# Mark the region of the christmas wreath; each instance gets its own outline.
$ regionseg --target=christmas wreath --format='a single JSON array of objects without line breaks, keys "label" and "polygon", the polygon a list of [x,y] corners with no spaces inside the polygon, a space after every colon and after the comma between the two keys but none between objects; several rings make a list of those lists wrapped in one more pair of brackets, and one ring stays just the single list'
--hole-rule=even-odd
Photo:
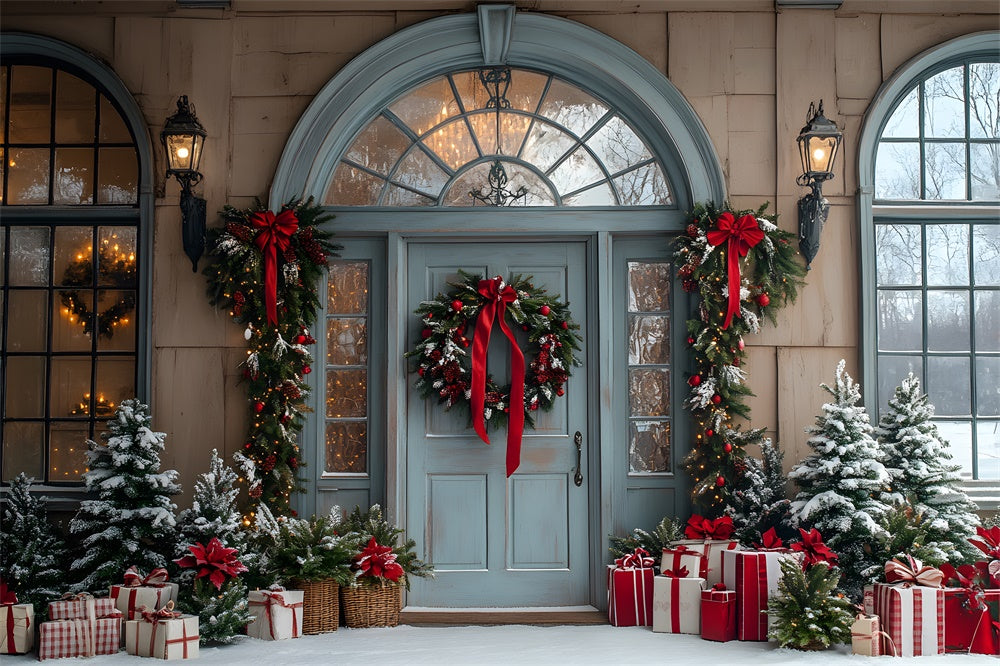
[{"label": "christmas wreath", "polygon": [[[78,290],[60,290],[60,300],[71,323],[81,323],[84,334],[90,336],[96,328],[98,335],[112,339],[116,325],[127,323],[127,317],[136,307],[136,297],[133,291],[120,292],[108,306],[100,310],[96,317],[90,307],[93,292],[88,292],[83,298]],[[134,253],[127,255],[118,251],[118,246],[111,247],[105,240],[98,250],[98,285],[103,289],[121,289],[134,290],[137,283],[137,273]],[[64,272],[61,284],[76,287],[92,287],[94,282],[94,267],[91,257],[80,254],[78,259],[69,263]]]},{"label": "christmas wreath", "polygon": [[[533,427],[535,411],[550,411],[556,398],[564,394],[571,367],[580,364],[573,353],[580,350],[579,326],[572,321],[567,304],[531,284],[532,276],[513,275],[507,283],[500,275],[488,280],[460,270],[461,282],[451,283],[452,292],[421,303],[415,312],[422,320],[421,340],[405,356],[417,358],[415,386],[424,398],[433,397],[447,409],[457,405],[469,408],[475,430],[484,442],[489,443],[485,428],[508,426],[507,471],[508,477],[518,467],[521,435],[524,426]],[[511,384],[502,386],[486,373],[486,353],[494,318],[511,344]],[[530,362],[525,366],[525,352],[520,349],[506,321],[507,313],[515,325],[527,333]]]},{"label": "christmas wreath", "polygon": [[688,343],[694,355],[695,372],[689,376],[690,394],[685,404],[696,420],[696,442],[684,464],[694,480],[694,500],[720,511],[726,504],[743,468],[746,445],[762,441],[764,429],[743,430],[732,422],[736,416],[749,420],[750,412],[745,400],[753,395],[746,384],[744,335],[759,332],[763,318],[774,324],[777,310],[795,299],[806,270],[796,259],[795,235],[776,226],[774,216],[764,214],[767,204],[755,211],[718,209],[711,204],[695,206],[684,234],[676,238],[674,258],[683,289],[700,297],[696,315],[687,321]]},{"label": "christmas wreath", "polygon": [[237,323],[245,326],[244,336],[248,347],[243,376],[248,385],[249,415],[249,436],[237,458],[247,482],[251,498],[266,505],[276,515],[290,513],[290,492],[302,488],[298,470],[302,465],[296,436],[305,423],[306,399],[309,388],[305,380],[314,361],[307,347],[316,342],[308,330],[315,322],[320,305],[317,288],[327,266],[328,257],[340,248],[329,242],[331,234],[318,226],[332,218],[310,199],[304,203],[297,200],[286,203],[276,215],[257,202],[255,209],[242,210],[226,205],[220,213],[225,226],[209,231],[208,243],[215,261],[206,267],[210,303],[226,310]]}]

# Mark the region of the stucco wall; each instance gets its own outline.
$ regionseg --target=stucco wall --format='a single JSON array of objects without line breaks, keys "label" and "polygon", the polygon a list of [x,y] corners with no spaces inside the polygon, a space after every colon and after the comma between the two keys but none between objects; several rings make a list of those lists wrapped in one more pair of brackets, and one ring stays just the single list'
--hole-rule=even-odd
[{"label": "stucco wall", "polygon": [[[922,13],[935,3],[846,1],[839,10],[774,10],[770,1],[715,0],[707,3],[661,0],[645,5],[654,11],[620,11],[621,2],[534,2],[530,4],[584,23],[630,46],[671,79],[701,117],[724,167],[732,204],[750,209],[770,200],[788,229],[796,229],[796,200],[805,192],[794,184],[799,167],[795,141],[810,101],[824,98],[827,115],[846,130],[837,177],[823,189],[832,206],[820,251],[798,303],[782,311],[779,325],[748,341],[754,424],[767,426],[785,449],[789,466],[807,451],[803,428],[812,423],[824,397],[817,384],[830,380],[837,360],[845,356],[851,373],[858,376],[858,255],[856,145],[863,116],[880,83],[912,56],[951,37],[998,27],[996,5],[975,0],[951,0],[947,15]],[[159,157],[154,246],[153,357],[153,426],[168,433],[165,464],[179,469],[187,491],[214,446],[231,453],[242,443],[246,405],[243,388],[235,383],[244,354],[242,331],[206,302],[204,277],[190,271],[182,253],[177,183],[164,183],[158,134],[178,95],[188,94],[209,134],[203,161],[203,190],[210,212],[227,203],[242,207],[265,195],[287,137],[314,94],[353,56],[401,28],[451,10],[472,10],[471,3],[416,2],[428,11],[390,11],[401,3],[379,2],[368,5],[379,11],[323,11],[323,3],[236,0],[230,10],[180,10],[171,3],[6,3],[0,28],[49,35],[88,50],[109,63],[139,102]]]}]

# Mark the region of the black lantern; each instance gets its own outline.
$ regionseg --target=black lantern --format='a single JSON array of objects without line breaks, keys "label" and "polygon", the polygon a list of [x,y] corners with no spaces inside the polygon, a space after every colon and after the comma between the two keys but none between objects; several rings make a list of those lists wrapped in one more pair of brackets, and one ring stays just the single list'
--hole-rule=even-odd
[{"label": "black lantern", "polygon": [[808,269],[819,248],[821,232],[829,212],[829,203],[822,195],[821,187],[823,182],[834,177],[833,170],[842,139],[842,134],[837,125],[823,116],[823,101],[821,99],[818,108],[811,102],[807,116],[807,124],[802,129],[797,139],[803,172],[796,180],[797,185],[811,187],[811,192],[798,201],[799,221],[800,249],[805,257]]},{"label": "black lantern", "polygon": [[184,251],[191,260],[193,271],[197,271],[197,263],[203,252],[206,222],[206,201],[193,195],[191,187],[199,182],[202,177],[199,168],[205,138],[207,134],[195,115],[193,107],[189,104],[187,96],[182,96],[177,100],[177,112],[168,118],[160,137],[168,159],[167,177],[174,176],[182,186],[180,203],[182,212]]}]

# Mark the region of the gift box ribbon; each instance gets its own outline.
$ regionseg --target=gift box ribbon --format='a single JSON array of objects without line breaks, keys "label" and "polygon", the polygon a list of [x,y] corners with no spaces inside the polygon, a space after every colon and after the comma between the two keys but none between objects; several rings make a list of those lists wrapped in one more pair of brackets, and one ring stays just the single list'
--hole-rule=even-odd
[{"label": "gift box ribbon", "polygon": [[678,569],[665,571],[661,574],[670,579],[670,588],[671,604],[670,608],[671,624],[671,633],[681,633],[680,624],[680,580],[688,577],[688,571],[685,566]]},{"label": "gift box ribbon", "polygon": [[[887,642],[892,652],[893,657],[898,656],[895,644],[891,637],[885,632],[879,629],[875,629],[870,632],[858,632],[852,631],[851,638],[866,639],[871,640],[872,654],[868,656],[881,656],[881,639],[884,638]],[[858,615],[856,619],[869,619],[864,615]],[[874,628],[878,624],[872,624]]]},{"label": "gift box ribbon", "polygon": [[298,636],[297,616],[295,609],[303,607],[303,602],[299,602],[289,603],[285,601],[282,591],[275,591],[263,590],[259,592],[264,595],[265,599],[261,601],[250,601],[249,606],[263,606],[268,620],[271,638],[276,638],[275,631],[274,620],[271,608],[274,604],[292,610],[292,638]]},{"label": "gift box ribbon", "polygon": [[903,563],[895,559],[888,561],[885,565],[885,575],[887,583],[900,583],[906,586],[914,585],[937,588],[941,587],[945,576],[940,569],[927,565],[923,565],[921,561],[907,554],[907,562]]},{"label": "gift box ribbon", "polygon": [[[156,610],[143,606],[138,609],[141,620],[152,624],[149,647],[149,654],[153,656],[157,629],[161,621],[175,619],[180,617],[181,613],[173,610],[174,604],[171,599],[163,608]],[[185,642],[184,649],[186,658],[187,646]]]},{"label": "gift box ribbon", "polygon": [[[698,558],[699,563],[698,568],[698,575],[703,578],[707,576],[708,562],[708,557],[705,553],[691,549],[684,545],[678,545],[671,548],[666,548],[662,551],[664,558],[668,557],[672,558],[669,569],[677,570],[682,567],[681,563],[684,557],[693,557]],[[668,568],[665,562],[660,562],[664,569]]]},{"label": "gift box ribbon", "polygon": [[163,568],[154,568],[148,575],[144,577],[136,565],[131,565],[124,574],[124,586],[129,587],[149,586],[156,587],[163,587],[169,580],[169,576],[167,570]]},{"label": "gift box ribbon", "polygon": [[726,540],[730,538],[734,531],[734,526],[732,520],[729,516],[724,516],[713,520],[705,518],[696,514],[689,519],[685,528],[685,534],[687,538],[692,539],[719,540]]},{"label": "gift box ribbon", "polygon": [[[7,609],[6,629],[4,641],[0,646],[0,653],[9,654],[17,654],[14,633],[17,626],[22,625],[26,630],[30,628],[31,624],[30,618],[27,617],[15,619],[12,607]],[[3,606],[12,606],[13,604],[4,603]]]},{"label": "gift box ribbon", "polygon": [[[167,658],[169,651],[169,646],[178,643],[182,643],[183,653],[183,659],[189,659],[188,644],[191,641],[200,641],[200,635],[198,634],[191,636],[187,635],[187,623],[182,621],[182,637],[165,641],[164,658]],[[155,631],[155,624],[154,626],[154,633]]]},{"label": "gift box ribbon", "polygon": [[615,565],[617,569],[642,568],[651,568],[654,564],[654,560],[644,548],[637,548],[631,553],[615,560]]}]

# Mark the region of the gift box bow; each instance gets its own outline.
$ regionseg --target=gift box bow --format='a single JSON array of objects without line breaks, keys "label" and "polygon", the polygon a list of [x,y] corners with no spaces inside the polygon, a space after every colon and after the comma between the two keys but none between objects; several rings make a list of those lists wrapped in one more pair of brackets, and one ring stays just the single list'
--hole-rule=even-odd
[{"label": "gift box bow", "polygon": [[141,572],[135,564],[128,568],[124,574],[124,587],[131,587],[147,586],[162,587],[169,581],[169,576],[167,570],[163,568],[154,568],[147,576],[143,576]]},{"label": "gift box bow", "polygon": [[636,548],[633,553],[628,554],[621,558],[615,559],[615,565],[617,569],[628,569],[633,568],[637,569],[648,568],[652,568],[654,564],[654,560],[644,548]]},{"label": "gift box bow", "polygon": [[272,608],[275,605],[292,610],[292,636],[295,637],[299,636],[297,617],[295,609],[304,607],[303,602],[287,602],[283,596],[284,588],[278,587],[273,587],[268,590],[257,591],[265,597],[260,601],[250,601],[249,606],[263,606],[267,617],[271,636],[275,637],[276,633]]},{"label": "gift box bow", "polygon": [[944,575],[941,570],[927,565],[923,565],[921,561],[907,554],[905,563],[895,559],[888,561],[885,565],[885,575],[887,583],[900,583],[907,587],[912,585],[936,588],[941,587],[944,579]]},{"label": "gift box bow", "polygon": [[685,536],[690,539],[723,540],[729,539],[735,530],[731,517],[725,516],[712,520],[696,514],[689,519],[685,528]]},{"label": "gift box bow", "polygon": [[961,589],[964,597],[962,607],[969,609],[982,609],[986,606],[982,589],[974,580],[976,569],[971,565],[962,565],[957,568],[949,563],[944,563],[939,567],[943,574],[945,583],[948,587]]},{"label": "gift box bow", "polygon": [[174,611],[174,603],[171,599],[161,609],[153,609],[143,606],[138,609],[141,619],[146,622],[155,624],[161,621],[179,618],[182,614],[178,611]]},{"label": "gift box bow", "polygon": [[663,576],[670,578],[685,578],[689,577],[689,572],[687,568],[683,566],[673,569],[665,570],[661,572]]}]

